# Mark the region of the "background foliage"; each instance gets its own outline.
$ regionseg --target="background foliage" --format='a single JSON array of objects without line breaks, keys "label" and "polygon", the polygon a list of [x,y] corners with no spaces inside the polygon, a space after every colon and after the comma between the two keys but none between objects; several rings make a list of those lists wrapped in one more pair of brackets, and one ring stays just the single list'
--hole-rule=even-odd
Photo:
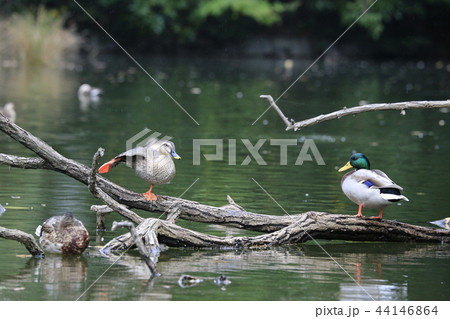
[{"label": "background foliage", "polygon": [[[373,1],[369,0],[213,0],[79,0],[78,2],[108,30],[118,40],[125,45],[147,50],[162,50],[173,53],[181,48],[219,48],[238,43],[257,35],[303,37],[313,40],[321,48],[321,41],[328,43],[333,40],[365,10]],[[430,56],[448,56],[449,33],[444,31],[450,27],[450,19],[446,18],[450,7],[450,0],[403,0],[391,1],[379,0],[358,22],[356,28],[352,29],[351,40],[344,39],[357,47],[360,54],[369,54],[375,56],[391,56],[402,57],[426,54]],[[76,23],[78,29],[90,34],[102,35],[98,28],[85,14],[74,1],[42,0],[40,3],[51,9],[55,9],[68,18],[68,23]],[[37,6],[36,0],[0,0],[1,15],[5,16]]]}]

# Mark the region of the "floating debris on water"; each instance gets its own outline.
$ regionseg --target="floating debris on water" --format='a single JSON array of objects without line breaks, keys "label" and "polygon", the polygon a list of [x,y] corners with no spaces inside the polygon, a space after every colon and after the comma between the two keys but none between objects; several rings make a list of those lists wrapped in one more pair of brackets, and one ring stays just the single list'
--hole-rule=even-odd
[{"label": "floating debris on water", "polygon": [[325,142],[334,143],[337,141],[345,142],[347,138],[343,137],[338,138],[333,136],[327,135],[314,134],[312,135],[305,135],[298,138],[298,142],[304,142],[308,139],[311,139],[315,141],[313,142]]},{"label": "floating debris on water", "polygon": [[107,257],[109,257],[111,254],[111,248],[109,247],[104,247],[100,249],[99,252],[103,255]]},{"label": "floating debris on water", "polygon": [[215,279],[214,282],[217,285],[221,286],[225,286],[231,284],[231,281],[227,279],[228,278],[224,275],[221,275],[221,276]]},{"label": "floating debris on water", "polygon": [[446,229],[450,229],[450,216],[449,218],[445,218],[440,220],[430,222],[430,223],[438,226],[439,227]]},{"label": "floating debris on water", "polygon": [[184,288],[193,286],[199,283],[203,282],[203,279],[189,275],[184,274],[178,279],[178,283],[180,287]]},{"label": "floating debris on water", "polygon": [[434,133],[432,131],[424,132],[426,131],[413,130],[415,131],[411,131],[411,135],[413,136],[417,136],[419,138],[423,138],[425,136],[434,136]]},{"label": "floating debris on water", "polygon": [[16,255],[17,258],[28,258],[32,257],[32,255],[20,254],[21,255]]},{"label": "floating debris on water", "polygon": [[201,94],[202,90],[200,89],[202,88],[194,87],[192,89],[191,87],[190,93],[193,94],[197,95]]}]

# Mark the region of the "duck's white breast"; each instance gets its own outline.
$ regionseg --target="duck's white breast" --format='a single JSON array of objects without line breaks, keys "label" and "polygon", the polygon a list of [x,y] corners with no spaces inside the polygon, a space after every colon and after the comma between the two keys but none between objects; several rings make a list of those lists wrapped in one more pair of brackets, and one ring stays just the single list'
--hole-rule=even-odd
[{"label": "duck's white breast", "polygon": [[350,176],[343,181],[341,186],[344,193],[348,198],[358,205],[362,203],[364,207],[371,208],[381,208],[391,204],[393,203],[383,199],[380,195],[380,190],[374,187],[370,188],[364,184],[356,181],[354,181]]}]

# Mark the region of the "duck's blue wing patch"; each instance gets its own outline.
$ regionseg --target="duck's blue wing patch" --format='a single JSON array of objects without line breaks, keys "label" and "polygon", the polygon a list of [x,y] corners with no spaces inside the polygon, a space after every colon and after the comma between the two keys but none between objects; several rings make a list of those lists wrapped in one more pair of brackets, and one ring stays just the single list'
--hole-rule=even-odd
[{"label": "duck's blue wing patch", "polygon": [[361,183],[365,185],[369,188],[373,186],[375,185],[370,181],[368,180],[365,181],[364,181]]}]

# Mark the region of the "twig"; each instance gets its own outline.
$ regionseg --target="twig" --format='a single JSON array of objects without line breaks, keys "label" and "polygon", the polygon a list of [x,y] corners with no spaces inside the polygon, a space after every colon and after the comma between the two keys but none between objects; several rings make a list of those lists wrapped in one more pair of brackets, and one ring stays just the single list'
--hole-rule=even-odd
[{"label": "twig", "polygon": [[175,204],[175,206],[171,208],[166,219],[167,222],[175,224],[176,221],[179,217],[181,213],[180,206],[180,204]]},{"label": "twig", "polygon": [[[102,190],[96,186],[97,169],[98,167],[99,159],[104,153],[104,148],[99,148],[93,157],[92,163],[92,167],[89,174],[88,183],[88,188],[93,195],[104,202],[113,210],[117,212],[124,217],[136,223],[140,223],[143,219],[125,206],[119,203],[112,198]],[[104,226],[104,222],[102,217],[96,220],[101,223],[97,224],[98,228]]]},{"label": "twig", "polygon": [[103,148],[99,148],[96,152],[93,157],[91,170],[88,181],[88,188],[91,193],[95,193],[96,181],[97,171],[99,163],[99,159],[104,155],[104,150]]},{"label": "twig", "polygon": [[289,120],[283,113],[279,107],[278,107],[273,98],[271,95],[260,95],[260,98],[266,98],[269,102],[271,106],[275,109],[284,122],[287,127],[291,126],[293,124],[293,120],[289,121]]},{"label": "twig", "polygon": [[[94,196],[104,201],[109,207],[123,216],[135,221],[141,221],[141,218],[136,214],[124,206],[117,202],[96,186],[96,179],[98,166],[100,157],[104,154],[104,148],[99,148],[93,157],[91,170],[89,175],[88,184],[88,188]],[[133,242],[137,247],[143,259],[147,265],[151,273],[151,277],[159,275],[156,270],[155,266],[149,254],[150,249],[146,249],[141,236],[138,236],[132,223],[128,221],[121,222],[113,222],[112,228],[113,232],[117,227],[124,227],[128,229],[132,237]],[[156,233],[147,234],[149,244],[154,246],[156,241],[157,248],[159,253],[159,243],[157,242]],[[99,222],[99,215],[97,212],[97,227],[104,227],[104,221],[102,217]]]},{"label": "twig", "polygon": [[[127,221],[117,222],[114,221],[111,230],[113,231],[118,227],[123,227],[128,229],[132,237],[132,239],[134,243],[137,247],[140,254],[142,258],[145,262],[149,269],[151,273],[151,277],[160,275],[156,270],[155,264],[154,263],[151,259],[151,257],[143,242],[141,237],[137,234],[134,226],[132,223]],[[152,240],[154,240],[153,237]]]},{"label": "twig", "polygon": [[341,110],[326,114],[324,114],[302,121],[289,123],[289,122],[280,109],[276,104],[270,95],[262,95],[259,97],[268,99],[271,105],[278,113],[286,125],[286,130],[290,130],[292,129],[295,131],[302,128],[310,126],[333,119],[340,118],[344,116],[353,115],[365,112],[387,110],[399,110],[404,112],[404,110],[437,108],[450,107],[450,100],[442,101],[415,101],[392,103],[388,103],[370,104],[348,108],[344,108]]},{"label": "twig", "polygon": [[6,154],[0,153],[0,164],[3,164],[8,166],[11,167],[27,169],[52,169],[52,168],[44,159],[40,158],[33,158],[21,157],[13,155]]},{"label": "twig", "polygon": [[227,200],[229,204],[223,206],[220,208],[232,209],[234,210],[245,211],[245,209],[236,203],[235,202],[231,197],[232,196],[227,195]]},{"label": "twig", "polygon": [[0,226],[0,237],[3,238],[17,241],[24,245],[29,252],[34,256],[39,257],[44,257],[44,252],[39,246],[32,235],[19,230],[5,228]]}]

